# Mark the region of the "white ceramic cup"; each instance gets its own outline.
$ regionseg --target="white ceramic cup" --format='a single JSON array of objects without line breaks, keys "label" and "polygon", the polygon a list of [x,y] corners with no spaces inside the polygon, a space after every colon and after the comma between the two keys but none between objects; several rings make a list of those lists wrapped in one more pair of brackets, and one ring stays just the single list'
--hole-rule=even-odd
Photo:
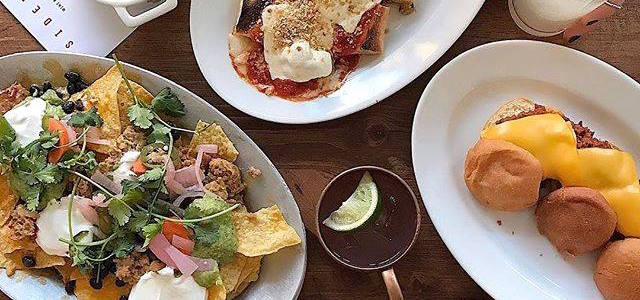
[{"label": "white ceramic cup", "polygon": [[177,0],[164,0],[164,2],[159,5],[154,7],[134,16],[126,9],[129,7],[148,2],[158,2],[163,0],[152,1],[148,0],[95,0],[101,3],[108,5],[113,6],[115,10],[126,26],[132,27],[136,27],[154,19],[174,9],[177,5]]}]

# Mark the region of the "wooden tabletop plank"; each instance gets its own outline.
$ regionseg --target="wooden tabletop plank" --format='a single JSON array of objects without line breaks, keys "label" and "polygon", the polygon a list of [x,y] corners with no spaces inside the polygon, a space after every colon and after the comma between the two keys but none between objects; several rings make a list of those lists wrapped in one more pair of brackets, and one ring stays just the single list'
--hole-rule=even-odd
[{"label": "wooden tabletop plank", "polygon": [[[189,31],[189,1],[181,0],[176,10],[139,28],[115,50],[120,59],[165,76],[204,98],[239,125],[268,155],[285,178],[297,200],[307,203],[315,203],[325,185],[331,178],[347,168],[360,165],[378,165],[392,170],[408,181],[414,192],[418,192],[411,162],[410,143],[411,126],[416,105],[424,88],[436,71],[453,58],[466,50],[488,42],[511,39],[535,39],[519,30],[511,20],[505,0],[488,0],[464,34],[430,69],[397,93],[377,105],[341,119],[312,125],[281,125],[255,119],[233,108],[216,95],[201,75],[192,52]],[[464,271],[449,252],[440,238],[423,208],[422,230],[414,249],[394,267],[407,299],[481,299],[490,298]],[[306,277],[300,299],[386,299],[386,294],[380,274],[353,272],[337,265],[324,252],[317,239],[310,232],[308,236],[308,264]],[[640,50],[640,2],[627,0],[624,10],[602,24],[600,28],[571,46],[606,61],[637,80],[640,78],[640,60],[636,57]],[[6,9],[0,6],[0,55],[43,49]],[[306,223],[311,224],[313,220],[313,207],[302,207],[302,213]],[[559,36],[540,40],[561,43]],[[7,298],[0,294],[0,299]]]}]

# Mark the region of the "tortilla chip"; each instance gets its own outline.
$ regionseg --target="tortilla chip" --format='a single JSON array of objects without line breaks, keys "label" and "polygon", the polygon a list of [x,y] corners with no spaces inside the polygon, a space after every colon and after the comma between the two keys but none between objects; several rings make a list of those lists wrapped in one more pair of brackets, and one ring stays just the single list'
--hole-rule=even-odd
[{"label": "tortilla chip", "polygon": [[239,282],[232,292],[227,296],[231,299],[236,297],[242,293],[250,284],[258,279],[259,271],[260,271],[262,255],[258,257],[253,257],[247,258],[247,263],[240,277],[241,280]]},{"label": "tortilla chip", "polygon": [[23,250],[34,251],[39,248],[35,241],[31,239],[27,238],[20,240],[14,240],[10,238],[11,233],[11,229],[7,226],[3,226],[0,230],[0,254],[8,254],[18,250]]},{"label": "tortilla chip", "polygon": [[76,280],[84,277],[84,275],[80,270],[80,269],[72,267],[71,265],[71,261],[69,259],[65,259],[65,265],[55,266],[54,267],[60,275],[62,278],[63,283],[65,283],[65,284],[70,281]]},{"label": "tortilla chip", "polygon": [[195,129],[196,133],[194,135],[190,144],[190,154],[195,155],[197,146],[204,144],[216,144],[218,147],[218,155],[227,160],[233,162],[237,159],[239,153],[231,141],[220,126],[216,124],[209,124],[203,121],[199,121]]},{"label": "tortilla chip", "polygon": [[75,294],[78,300],[116,299],[120,299],[120,297],[124,295],[128,295],[131,289],[131,285],[126,285],[122,287],[118,287],[115,283],[116,277],[112,274],[108,274],[103,281],[103,286],[101,289],[97,290],[91,287],[89,283],[89,279],[86,277],[76,280]]},{"label": "tortilla chip", "polygon": [[247,261],[247,257],[241,254],[236,253],[232,261],[226,264],[220,265],[220,274],[222,278],[225,289],[229,292],[233,291],[238,284],[240,280],[241,273]]},{"label": "tortilla chip", "polygon": [[249,257],[253,257],[270,254],[274,253],[283,248],[299,244],[301,240],[294,228],[287,224],[282,215],[278,207],[275,205],[268,208],[264,208],[254,213],[249,213],[245,210],[239,209],[234,210],[231,214],[233,220],[238,241],[238,248],[237,252]]},{"label": "tortilla chip", "polygon": [[208,288],[208,295],[207,300],[225,300],[226,298],[227,293],[225,287],[222,285],[213,285],[212,287]]},{"label": "tortilla chip", "polygon": [[[27,250],[17,250],[11,253],[5,254],[5,256],[8,260],[12,261],[16,269],[20,270],[33,269],[39,269],[51,267],[56,266],[61,266],[65,264],[65,261],[63,257],[50,255],[46,253],[39,247],[35,251]],[[26,255],[30,255],[35,258],[36,264],[34,267],[26,267],[22,262],[22,258]]]},{"label": "tortilla chip", "polygon": [[[119,114],[121,127],[125,128],[130,122],[128,115],[128,108],[134,104],[134,100],[124,80],[123,79],[117,91],[117,99],[119,107]],[[130,83],[138,100],[143,102],[147,104],[151,104],[151,100],[155,97],[150,93],[143,87],[136,83],[130,80]]]},{"label": "tortilla chip", "polygon": [[103,125],[101,126],[102,138],[107,139],[114,139],[118,137],[122,130],[120,119],[119,106],[117,97],[118,95],[118,90],[122,81],[122,77],[117,67],[114,66],[102,77],[97,80],[86,89],[83,96],[87,98],[89,104],[88,106],[96,107],[98,113],[103,120]]},{"label": "tortilla chip", "polygon": [[4,225],[9,218],[16,205],[18,201],[18,196],[14,195],[8,183],[8,176],[0,176],[0,226]]}]

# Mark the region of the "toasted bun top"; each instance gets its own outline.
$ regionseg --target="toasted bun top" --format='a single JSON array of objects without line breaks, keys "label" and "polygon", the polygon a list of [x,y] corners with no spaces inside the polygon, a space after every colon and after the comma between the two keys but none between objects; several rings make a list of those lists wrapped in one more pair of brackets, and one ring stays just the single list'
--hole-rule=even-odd
[{"label": "toasted bun top", "polygon": [[594,277],[596,285],[606,300],[640,300],[640,239],[634,238],[628,238],[624,240],[614,242],[607,247],[602,253],[597,262]]},{"label": "toasted bun top", "polygon": [[466,157],[464,168],[465,182],[476,200],[491,208],[504,211],[513,211],[523,209],[534,205],[538,199],[539,189],[543,174],[543,170],[540,161],[527,151],[511,143],[505,141],[480,139],[469,151]]},{"label": "toasted bun top", "polygon": [[545,235],[554,246],[562,253],[566,253],[576,256],[597,249],[610,239],[616,227],[617,218],[615,213],[600,192],[586,187],[563,187],[551,193],[538,204],[535,214],[538,228],[541,234]]},{"label": "toasted bun top", "polygon": [[553,107],[540,105],[535,103],[527,98],[518,98],[509,101],[500,106],[489,118],[484,125],[483,130],[494,125],[505,118],[514,117],[530,112],[536,109],[536,106],[543,106],[546,111],[551,113],[555,113],[560,115],[564,117],[563,113]]}]

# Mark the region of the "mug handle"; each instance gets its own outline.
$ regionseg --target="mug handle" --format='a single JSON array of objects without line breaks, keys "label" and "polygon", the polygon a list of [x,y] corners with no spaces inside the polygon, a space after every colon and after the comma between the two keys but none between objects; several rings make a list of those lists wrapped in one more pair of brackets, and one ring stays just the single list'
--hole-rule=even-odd
[{"label": "mug handle", "polygon": [[131,27],[137,27],[170,11],[177,7],[177,0],[166,0],[163,3],[155,7],[136,16],[132,16],[127,10],[126,7],[115,7],[115,10],[126,26]]},{"label": "mug handle", "polygon": [[571,26],[564,30],[563,37],[566,42],[572,43],[576,41],[585,34],[595,29],[597,23],[601,20],[613,15],[617,10],[621,9],[624,2],[624,0],[609,0],[591,12],[581,18]]},{"label": "mug handle", "polygon": [[390,300],[403,300],[404,298],[400,286],[398,282],[393,268],[388,269],[382,272],[382,276],[385,283],[388,294]]}]

